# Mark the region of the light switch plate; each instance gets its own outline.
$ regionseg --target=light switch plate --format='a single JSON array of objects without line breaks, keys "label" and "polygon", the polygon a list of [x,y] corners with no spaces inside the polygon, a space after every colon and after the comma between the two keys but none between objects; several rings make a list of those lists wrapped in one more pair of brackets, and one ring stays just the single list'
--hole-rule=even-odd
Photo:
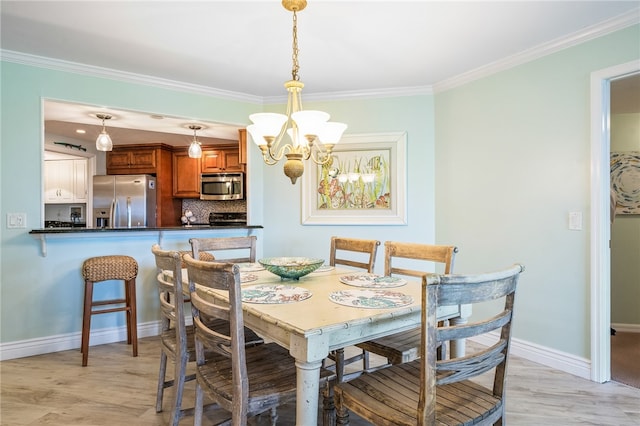
[{"label": "light switch plate", "polygon": [[569,215],[569,229],[572,230],[582,230],[582,212],[570,212]]},{"label": "light switch plate", "polygon": [[26,228],[26,213],[7,213],[7,228]]}]

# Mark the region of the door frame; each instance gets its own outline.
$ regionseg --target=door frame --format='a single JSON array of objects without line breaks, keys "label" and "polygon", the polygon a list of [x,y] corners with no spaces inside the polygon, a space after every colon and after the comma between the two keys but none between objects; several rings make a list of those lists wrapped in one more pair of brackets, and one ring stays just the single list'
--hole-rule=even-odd
[{"label": "door frame", "polygon": [[610,81],[640,72],[640,59],[597,71],[591,73],[591,168],[590,273],[591,309],[590,329],[591,343],[591,381],[602,383],[610,380],[611,376],[610,330],[611,326],[611,314],[610,310],[611,296],[610,270],[611,266],[610,243],[611,232],[610,217]]}]

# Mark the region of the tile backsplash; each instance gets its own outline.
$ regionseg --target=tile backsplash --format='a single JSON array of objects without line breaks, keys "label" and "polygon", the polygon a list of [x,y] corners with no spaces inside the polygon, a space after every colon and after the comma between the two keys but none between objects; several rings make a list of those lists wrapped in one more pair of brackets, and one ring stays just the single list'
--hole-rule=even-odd
[{"label": "tile backsplash", "polygon": [[196,218],[196,223],[205,224],[209,222],[209,213],[214,212],[246,212],[246,200],[216,201],[211,201],[195,199],[183,199],[182,204],[182,214],[186,210],[190,210]]}]

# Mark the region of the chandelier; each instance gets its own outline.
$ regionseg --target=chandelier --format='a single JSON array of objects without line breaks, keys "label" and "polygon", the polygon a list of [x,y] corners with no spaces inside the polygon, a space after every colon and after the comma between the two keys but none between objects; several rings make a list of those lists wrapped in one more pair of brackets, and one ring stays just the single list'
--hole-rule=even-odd
[{"label": "chandelier", "polygon": [[[293,54],[292,79],[283,84],[288,93],[286,114],[270,113],[254,113],[249,118],[254,123],[246,127],[253,140],[261,150],[264,162],[269,165],[277,164],[284,156],[287,160],[284,165],[284,172],[294,185],[297,179],[304,173],[304,161],[311,159],[315,164],[321,165],[329,163],[332,159],[332,153],[334,146],[340,139],[347,126],[343,123],[329,122],[330,115],[321,111],[302,109],[301,92],[304,85],[299,79],[297,24],[297,12],[303,10],[306,6],[306,0],[282,0],[283,7],[293,13]],[[282,142],[286,133],[290,139],[289,143]]]}]

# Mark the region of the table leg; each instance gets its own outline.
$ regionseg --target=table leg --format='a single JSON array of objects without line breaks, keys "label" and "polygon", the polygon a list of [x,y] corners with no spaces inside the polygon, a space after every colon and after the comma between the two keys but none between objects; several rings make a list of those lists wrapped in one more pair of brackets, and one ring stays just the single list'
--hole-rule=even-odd
[{"label": "table leg", "polygon": [[297,378],[296,422],[296,426],[313,426],[317,425],[319,390],[319,384],[321,361],[307,362],[296,360]]},{"label": "table leg", "polygon": [[[465,355],[466,348],[466,344],[465,339],[454,340],[450,341],[450,359],[462,357]],[[452,325],[462,325],[467,323],[468,321],[466,317],[459,317],[455,318],[452,318],[449,320]]]}]

